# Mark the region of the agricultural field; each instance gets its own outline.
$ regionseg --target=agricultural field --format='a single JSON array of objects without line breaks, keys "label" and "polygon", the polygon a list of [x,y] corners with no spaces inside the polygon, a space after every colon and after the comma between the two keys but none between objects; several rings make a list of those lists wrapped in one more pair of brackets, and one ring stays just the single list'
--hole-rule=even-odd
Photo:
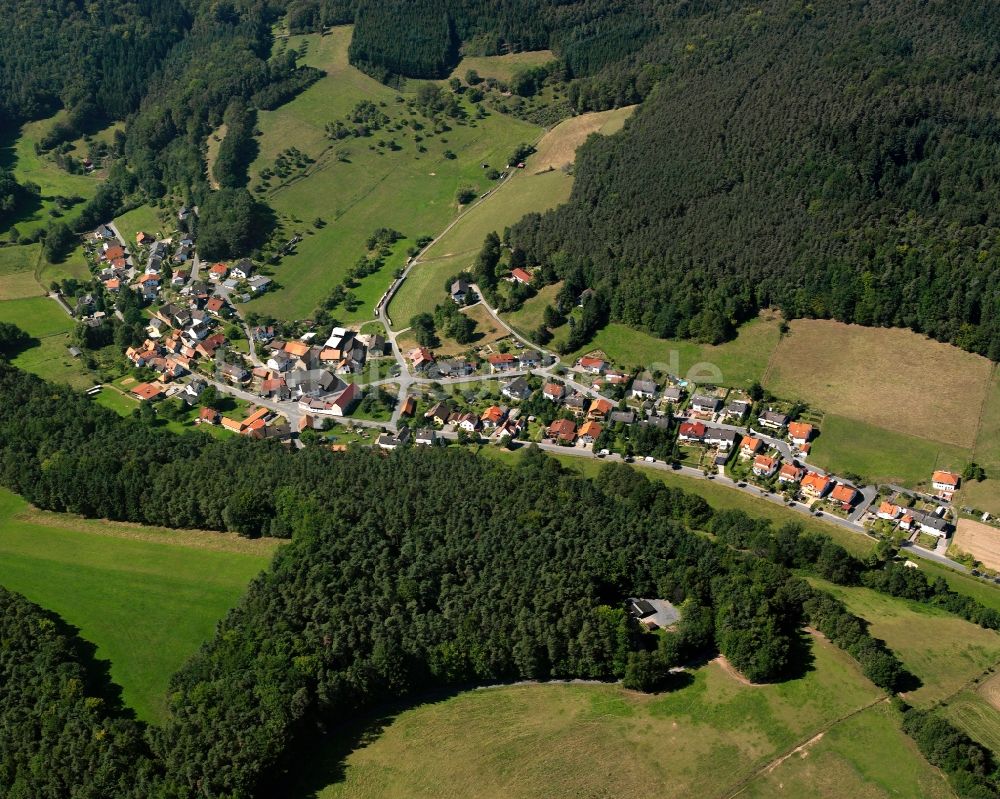
[{"label": "agricultural field", "polygon": [[[929,339],[905,329],[869,328],[826,320],[795,320],[790,323],[790,334],[784,337],[775,350],[763,385],[777,395],[791,400],[801,400],[825,412],[879,426],[891,431],[969,450],[975,445],[980,415],[993,378],[993,364],[987,359]],[[913,382],[914,369],[931,381],[916,388]]]},{"label": "agricultural field", "polygon": [[[821,639],[812,639],[813,666],[801,677],[779,685],[751,686],[740,682],[716,661],[694,671],[689,685],[663,695],[642,695],[614,685],[543,684],[496,687],[467,692],[384,716],[348,733],[315,758],[300,795],[334,799],[461,796],[494,797],[610,797],[636,799],[654,796],[690,797],[728,796],[767,764],[856,711],[881,701],[881,693],[863,678],[850,658]],[[871,736],[890,745],[902,762],[870,768],[894,790],[871,796],[910,795],[908,785],[930,783],[933,772],[912,749],[904,747],[894,718]],[[858,759],[869,765],[872,757],[848,750],[833,762],[848,771]],[[335,781],[320,789],[332,774]]]},{"label": "agricultural field", "polygon": [[933,562],[915,557],[911,558],[917,563],[930,581],[939,577],[943,578],[952,590],[971,597],[991,608],[1000,612],[1000,587],[977,578]]},{"label": "agricultural field", "polygon": [[809,576],[809,580],[843,600],[851,612],[869,621],[871,634],[883,640],[900,658],[904,664],[923,684],[903,696],[913,706],[925,707],[949,698],[1000,661],[1000,634],[977,626],[943,610],[923,604],[887,596],[865,588],[836,586]]},{"label": "agricultural field", "polygon": [[[836,473],[850,472],[861,475],[870,480],[900,484],[909,487],[928,486],[933,469],[940,468],[960,471],[971,455],[970,450],[924,438],[919,438],[833,413],[825,413],[822,420],[820,433],[811,446],[810,461],[820,467]],[[876,404],[869,399],[865,406]],[[913,402],[920,402],[915,396]]]},{"label": "agricultural field", "polygon": [[1000,530],[990,525],[966,518],[960,518],[957,522],[952,544],[963,552],[968,553],[990,569],[1000,569]]},{"label": "agricultural field", "polygon": [[64,112],[60,112],[53,117],[25,124],[17,134],[0,139],[0,165],[11,169],[20,183],[34,183],[40,187],[40,196],[34,207],[23,209],[14,225],[22,237],[45,227],[55,218],[53,211],[64,221],[71,223],[82,203],[77,204],[68,210],[60,211],[57,206],[56,197],[77,197],[87,200],[93,196],[103,177],[98,173],[75,175],[57,166],[49,156],[36,154],[35,145],[51,128]]},{"label": "agricultural field", "polygon": [[517,70],[528,67],[542,66],[553,61],[556,57],[551,50],[538,50],[515,53],[498,56],[469,56],[462,59],[453,71],[449,77],[458,77],[464,81],[467,71],[474,70],[483,78],[491,77],[503,82],[509,82]]},{"label": "agricultural field", "polygon": [[945,709],[946,716],[974,739],[995,753],[1000,753],[1000,675],[991,675],[977,685],[971,686],[950,700]]},{"label": "agricultural field", "polygon": [[45,379],[68,384],[77,388],[89,388],[94,382],[81,361],[72,357],[67,349],[71,344],[71,333],[74,328],[74,322],[56,302],[46,296],[0,301],[0,321],[12,322],[32,336],[38,342],[18,354],[12,361],[14,365]]},{"label": "agricultural field", "polygon": [[597,333],[593,341],[577,352],[566,358],[571,361],[588,352],[603,352],[606,357],[624,367],[656,368],[697,382],[737,387],[745,387],[762,377],[772,353],[780,338],[779,319],[776,313],[766,313],[740,327],[737,339],[718,345],[704,345],[691,340],[673,340],[661,339],[618,323],[611,323]]},{"label": "agricultural field", "polygon": [[[295,255],[286,256],[274,275],[279,288],[252,302],[248,309],[285,318],[306,318],[365,252],[365,239],[379,227],[392,227],[412,240],[442,230],[461,211],[455,199],[458,187],[470,186],[480,195],[492,185],[482,164],[501,169],[517,144],[538,140],[541,128],[493,112],[480,120],[466,100],[461,100],[469,118],[448,121],[449,130],[438,133],[405,104],[414,98],[416,89],[401,94],[375,81],[347,64],[351,27],[334,28],[329,34],[290,37],[288,47],[306,48],[304,62],[324,69],[327,75],[286,105],[259,115],[259,154],[251,168],[252,188],[276,210],[283,235],[303,234]],[[368,137],[349,137],[336,141],[327,136],[325,125],[344,120],[360,101],[371,101],[390,121]],[[405,262],[405,245],[373,277],[364,302],[354,311],[334,310],[338,320],[349,323],[371,318],[373,303],[391,282],[393,271]],[[275,170],[277,161],[292,147],[304,156],[291,174],[269,178],[264,186],[263,169]],[[416,131],[400,123],[413,119],[424,124],[418,143]]]},{"label": "agricultural field", "polygon": [[212,635],[216,622],[237,602],[250,579],[265,567],[278,543],[273,540],[247,540],[231,534],[170,530],[96,520],[34,510],[22,498],[0,489],[0,583],[59,615],[68,623],[78,628],[82,637],[96,645],[96,658],[110,661],[111,678],[123,688],[124,701],[144,720],[159,721],[164,717],[167,686],[170,676]]}]

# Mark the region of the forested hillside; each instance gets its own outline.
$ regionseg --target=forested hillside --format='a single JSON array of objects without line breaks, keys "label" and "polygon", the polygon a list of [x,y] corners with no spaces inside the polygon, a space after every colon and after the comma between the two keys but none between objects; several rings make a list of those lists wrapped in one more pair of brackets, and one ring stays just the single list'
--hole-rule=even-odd
[{"label": "forested hillside", "polygon": [[764,2],[752,11],[727,3],[684,5],[688,12],[654,46],[671,71],[619,136],[594,139],[579,152],[571,202],[543,217],[523,220],[510,240],[563,277],[582,267],[588,283],[603,289],[612,318],[664,335],[720,342],[761,307],[777,304],[791,316],[819,316],[870,325],[901,325],[1000,360],[1000,248],[996,236],[1000,198],[1000,125],[994,112],[1000,98],[1000,6],[981,0],[911,4],[877,0],[865,3],[826,3],[794,7],[784,2]]}]

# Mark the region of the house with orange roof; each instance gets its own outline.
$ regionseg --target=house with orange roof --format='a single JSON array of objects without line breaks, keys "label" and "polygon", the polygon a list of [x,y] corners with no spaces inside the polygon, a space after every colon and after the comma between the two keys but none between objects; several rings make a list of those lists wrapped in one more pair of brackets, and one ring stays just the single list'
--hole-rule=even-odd
[{"label": "house with orange roof", "polygon": [[700,422],[685,422],[680,425],[678,432],[678,439],[681,441],[699,443],[703,442],[706,432],[706,426]]},{"label": "house with orange roof", "polygon": [[786,483],[800,483],[805,474],[805,470],[791,463],[782,465],[779,470],[778,477],[779,482]]},{"label": "house with orange roof", "polygon": [[613,403],[603,397],[599,397],[593,401],[588,409],[587,413],[588,419],[599,421],[603,421],[614,408]]},{"label": "house with orange roof", "polygon": [[847,510],[856,503],[860,494],[856,489],[846,484],[841,483],[836,485],[830,494],[830,500],[839,503]]},{"label": "house with orange roof", "polygon": [[224,429],[237,433],[241,433],[243,427],[242,422],[235,420],[225,416],[221,416],[221,424]]},{"label": "house with orange roof", "polygon": [[163,387],[158,381],[146,383],[141,383],[131,388],[131,393],[141,401],[150,401],[158,399],[163,395]]},{"label": "house with orange roof", "polygon": [[749,436],[744,436],[741,441],[740,446],[740,456],[743,458],[749,458],[759,453],[765,447],[762,440]]},{"label": "house with orange roof", "polygon": [[150,243],[155,240],[154,237],[147,233],[141,231],[136,234],[136,243],[141,246]]},{"label": "house with orange roof", "polygon": [[543,396],[547,399],[554,402],[559,402],[564,398],[566,391],[565,386],[555,383],[546,383],[543,388]]},{"label": "house with orange roof", "polygon": [[833,481],[829,478],[814,472],[808,472],[801,482],[801,490],[806,494],[814,498],[822,498],[830,489]]},{"label": "house with orange roof", "polygon": [[903,509],[898,505],[887,501],[882,501],[878,509],[876,515],[878,519],[893,520],[898,519]]},{"label": "house with orange roof", "polygon": [[414,415],[416,408],[416,400],[412,397],[407,397],[404,402],[401,411],[402,416],[412,417]]},{"label": "house with orange roof", "polygon": [[790,440],[795,445],[799,447],[806,445],[811,437],[813,432],[813,426],[807,423],[794,421],[789,423],[787,427]]},{"label": "house with orange roof", "polygon": [[208,273],[210,279],[214,281],[223,281],[228,273],[228,268],[225,264],[219,263],[215,263],[209,268]]},{"label": "house with orange roof", "polygon": [[578,367],[593,374],[599,374],[603,373],[606,367],[606,362],[602,359],[589,356],[578,358],[577,365]]},{"label": "house with orange roof", "polygon": [[285,349],[288,354],[298,358],[302,358],[308,354],[311,346],[306,342],[296,340],[286,342]]},{"label": "house with orange roof", "polygon": [[434,363],[434,357],[428,348],[424,347],[417,347],[409,352],[407,355],[408,360],[410,360],[413,367],[418,370],[427,368]]},{"label": "house with orange roof", "polygon": [[572,443],[576,436],[576,426],[572,421],[565,419],[555,419],[549,426],[547,430],[548,437],[556,440],[562,443]]},{"label": "house with orange roof", "polygon": [[960,476],[950,471],[938,470],[933,472],[932,477],[932,487],[944,498],[950,500],[960,484]]},{"label": "house with orange roof", "polygon": [[585,444],[593,444],[596,439],[600,436],[603,431],[602,426],[596,422],[592,421],[586,421],[581,427],[579,431],[579,441]]},{"label": "house with orange roof", "polygon": [[488,356],[487,360],[490,366],[491,373],[506,372],[517,367],[517,359],[512,353],[495,353]]},{"label": "house with orange roof", "polygon": [[207,407],[202,407],[199,412],[199,416],[195,421],[196,424],[207,424],[214,425],[218,423],[220,415],[218,411],[213,408]]},{"label": "house with orange roof", "polygon": [[494,429],[504,420],[506,414],[500,406],[493,405],[485,410],[481,416],[480,419],[484,427]]},{"label": "house with orange roof", "polygon": [[752,470],[755,475],[766,478],[772,476],[778,468],[779,461],[772,457],[765,455],[757,455],[753,464]]},{"label": "house with orange roof", "polygon": [[102,255],[103,258],[108,261],[113,261],[117,259],[124,259],[126,255],[126,251],[121,245],[115,244],[106,247]]},{"label": "house with orange roof", "polygon": [[518,267],[513,269],[511,273],[514,280],[524,285],[527,285],[531,283],[533,277],[531,273],[522,268]]}]

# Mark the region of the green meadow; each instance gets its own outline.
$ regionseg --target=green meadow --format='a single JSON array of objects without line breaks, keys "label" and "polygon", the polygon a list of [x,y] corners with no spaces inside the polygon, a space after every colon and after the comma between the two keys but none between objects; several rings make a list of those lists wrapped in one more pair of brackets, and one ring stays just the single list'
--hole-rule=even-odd
[{"label": "green meadow", "polygon": [[[741,683],[716,661],[694,671],[689,684],[665,695],[642,695],[614,685],[543,684],[496,687],[462,693],[368,720],[311,754],[298,795],[332,799],[474,796],[484,799],[607,797],[642,799],[653,796],[729,796],[759,778],[786,753],[819,734],[848,724],[847,741],[858,725],[850,725],[851,714],[880,704],[882,693],[862,677],[849,657],[822,639],[810,639],[814,663],[803,676],[778,685],[752,686]],[[832,748],[831,766],[854,776],[843,783],[844,795],[951,797],[940,776],[924,762],[899,730],[897,717],[882,713],[866,735],[867,744],[893,756],[880,762],[872,750],[842,743]],[[885,785],[886,790],[855,795],[851,789],[864,787],[865,774]],[[804,797],[815,795],[804,789],[782,795]],[[922,786],[934,786],[934,793],[913,793]]]},{"label": "green meadow", "polygon": [[[284,318],[307,318],[332,288],[343,280],[348,269],[365,253],[364,240],[379,227],[392,227],[412,241],[423,235],[435,235],[462,211],[455,199],[459,187],[470,186],[480,195],[494,184],[487,179],[483,164],[502,169],[517,143],[537,140],[541,128],[493,112],[479,120],[469,102],[461,100],[468,115],[465,120],[448,120],[449,130],[434,134],[433,127],[408,109],[405,102],[415,96],[416,83],[401,94],[371,79],[346,62],[352,27],[333,28],[328,34],[291,37],[287,46],[306,50],[304,62],[324,69],[327,75],[283,107],[259,114],[259,155],[251,167],[252,189],[261,185],[260,171],[272,167],[278,155],[293,146],[314,160],[307,168],[259,193],[277,213],[283,235],[304,234],[295,255],[285,257],[274,273],[279,288],[250,303],[249,309]],[[375,103],[391,122],[370,136],[333,141],[326,136],[325,124],[341,120],[363,99]],[[353,313],[340,309],[334,312],[341,321],[352,322],[372,318],[374,302],[392,281],[393,273],[406,259],[401,247],[379,272],[367,279],[371,284],[354,291],[363,302]],[[406,117],[425,123],[420,133],[399,124]],[[317,228],[312,223],[318,217],[325,223]]]},{"label": "green meadow", "polygon": [[68,384],[78,388],[87,388],[95,383],[79,359],[73,358],[68,352],[75,323],[56,302],[48,297],[40,296],[27,298],[0,301],[0,321],[12,322],[25,331],[35,339],[35,343],[17,355],[13,360],[14,365],[45,379]]},{"label": "green meadow", "polygon": [[96,658],[109,661],[112,680],[123,687],[123,699],[143,719],[156,722],[164,718],[168,678],[212,635],[217,621],[238,601],[250,579],[268,565],[275,541],[247,541],[228,534],[164,530],[34,511],[22,498],[0,489],[0,583],[52,611],[79,630],[80,636],[96,645]]}]

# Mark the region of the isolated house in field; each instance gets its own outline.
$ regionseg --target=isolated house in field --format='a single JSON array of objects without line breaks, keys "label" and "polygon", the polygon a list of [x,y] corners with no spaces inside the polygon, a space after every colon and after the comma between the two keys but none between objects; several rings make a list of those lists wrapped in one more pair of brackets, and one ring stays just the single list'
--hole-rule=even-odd
[{"label": "isolated house in field", "polygon": [[450,288],[450,295],[453,301],[458,304],[464,304],[469,293],[469,282],[463,278],[459,278],[453,282]]},{"label": "isolated house in field", "polygon": [[527,285],[531,283],[533,277],[531,273],[522,268],[518,267],[518,268],[513,269],[511,273],[513,280],[523,285]]},{"label": "isolated house in field", "polygon": [[932,487],[937,492],[945,499],[950,500],[960,484],[960,475],[947,471],[939,470],[932,473]]}]

